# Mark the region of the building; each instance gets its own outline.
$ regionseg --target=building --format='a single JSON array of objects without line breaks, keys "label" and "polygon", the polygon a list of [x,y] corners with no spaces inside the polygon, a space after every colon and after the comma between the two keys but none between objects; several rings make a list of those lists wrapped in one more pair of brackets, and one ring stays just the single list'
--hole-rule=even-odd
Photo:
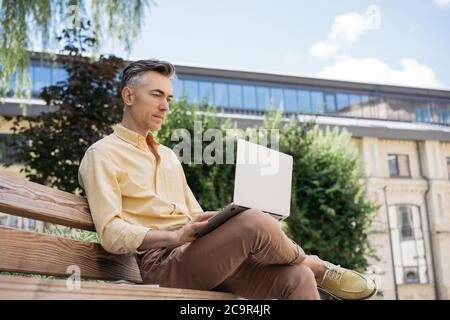
[{"label": "building", "polygon": [[[220,108],[220,115],[233,119],[242,127],[253,125],[260,122],[269,105],[276,107],[283,106],[287,116],[296,115],[302,118],[314,118],[319,125],[345,127],[353,134],[353,141],[360,151],[369,183],[369,196],[382,206],[375,214],[370,239],[380,259],[371,266],[372,275],[377,282],[383,299],[448,299],[450,295],[450,91],[347,82],[245,71],[178,65],[177,70],[178,77],[174,82],[174,92],[176,97],[186,94],[188,102],[205,101]],[[30,68],[33,99],[28,113],[32,115],[52,109],[37,97],[41,88],[66,77],[64,69],[51,63],[36,59],[32,61]],[[10,133],[9,123],[3,121],[0,126],[0,147],[2,160],[14,155],[5,145]],[[0,113],[11,115],[20,113],[19,100],[5,96]],[[13,221],[5,215],[2,223],[34,228],[34,222],[19,218]],[[19,165],[6,170],[11,174],[18,174]]]}]

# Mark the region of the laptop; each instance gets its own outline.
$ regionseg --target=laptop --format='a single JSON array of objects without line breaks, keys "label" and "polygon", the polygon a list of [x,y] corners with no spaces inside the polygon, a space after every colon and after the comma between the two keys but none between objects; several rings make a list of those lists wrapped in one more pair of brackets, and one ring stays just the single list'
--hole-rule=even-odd
[{"label": "laptop", "polygon": [[208,224],[199,230],[193,235],[200,237],[210,232],[238,214],[250,208],[255,208],[268,213],[276,219],[280,221],[288,217],[290,212],[293,160],[292,156],[274,150],[242,139],[238,138],[233,202],[228,205],[214,216],[208,220]]}]

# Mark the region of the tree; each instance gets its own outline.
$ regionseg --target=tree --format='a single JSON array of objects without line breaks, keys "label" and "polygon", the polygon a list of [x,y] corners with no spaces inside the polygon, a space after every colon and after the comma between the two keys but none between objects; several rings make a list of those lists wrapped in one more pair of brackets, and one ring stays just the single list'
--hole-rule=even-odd
[{"label": "tree", "polygon": [[47,103],[58,110],[44,113],[36,117],[24,116],[15,117],[12,129],[14,138],[11,147],[17,148],[16,161],[20,162],[26,166],[22,170],[30,180],[46,185],[53,186],[72,192],[78,191],[77,173],[80,161],[87,147],[99,139],[112,132],[112,125],[120,121],[122,112],[122,104],[118,87],[118,74],[120,69],[124,67],[124,60],[113,56],[108,57],[102,56],[95,60],[82,56],[85,47],[93,46],[95,40],[89,33],[88,23],[83,21],[77,30],[65,30],[59,40],[66,40],[65,48],[66,58],[62,58],[61,62],[68,73],[68,79],[53,86],[44,88],[41,96]]},{"label": "tree", "polygon": [[291,216],[286,220],[287,233],[295,240],[308,252],[318,255],[335,263],[362,271],[366,270],[368,264],[367,257],[375,257],[367,239],[367,234],[370,223],[370,215],[378,207],[367,199],[367,186],[357,149],[351,142],[351,136],[346,130],[332,129],[320,130],[317,126],[300,124],[293,121],[284,129],[284,135],[281,141],[281,150],[292,155],[294,159],[293,190],[291,205]]},{"label": "tree", "polygon": [[[32,45],[30,35],[34,35],[36,39],[40,39],[44,52],[56,39],[54,35],[59,34],[62,28],[77,29],[83,17],[93,21],[94,28],[98,40],[102,39],[105,32],[110,38],[116,39],[124,44],[125,49],[129,51],[131,44],[136,38],[142,26],[145,10],[149,7],[148,0],[135,0],[131,2],[123,0],[90,0],[90,13],[88,17],[85,0],[41,0],[37,1],[19,0],[0,0],[0,96],[6,96],[11,78],[15,72],[14,96],[30,98],[30,81],[27,69],[29,62],[29,50]],[[101,43],[97,40],[97,49]]]}]

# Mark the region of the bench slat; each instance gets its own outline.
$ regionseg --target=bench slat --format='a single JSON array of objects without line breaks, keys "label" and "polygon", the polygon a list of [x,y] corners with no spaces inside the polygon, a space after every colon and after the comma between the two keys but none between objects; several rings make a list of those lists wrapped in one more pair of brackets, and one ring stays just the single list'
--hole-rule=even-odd
[{"label": "bench slat", "polygon": [[12,272],[29,273],[68,277],[67,267],[71,265],[79,265],[82,277],[104,280],[124,280],[136,283],[142,282],[139,270],[135,259],[133,255],[113,255],[104,250],[99,244],[73,240],[55,236],[0,226],[0,270]]},{"label": "bench slat", "polygon": [[28,181],[24,179],[0,173],[0,212],[2,212],[52,223],[90,231],[96,231],[89,211],[88,203],[86,199],[80,196],[36,183]]},{"label": "bench slat", "polygon": [[39,279],[11,276],[0,276],[0,299],[12,300],[13,299],[35,299],[44,300],[55,299],[84,299],[88,300],[95,299],[156,299],[160,300],[165,299],[190,299],[195,300],[210,299],[231,300],[240,299],[233,294],[227,293],[206,291],[157,287],[142,284],[138,285],[96,283],[82,280],[80,289],[74,289],[66,287],[66,280],[57,280]]}]

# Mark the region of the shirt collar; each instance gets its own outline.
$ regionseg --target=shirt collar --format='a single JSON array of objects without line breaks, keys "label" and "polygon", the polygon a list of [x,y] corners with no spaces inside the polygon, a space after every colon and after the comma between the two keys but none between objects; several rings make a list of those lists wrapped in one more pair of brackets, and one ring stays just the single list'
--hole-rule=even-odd
[{"label": "shirt collar", "polygon": [[123,126],[122,124],[118,123],[113,127],[114,129],[114,134],[116,135],[123,140],[143,149],[148,149],[148,144],[153,144],[154,146],[158,146],[159,144],[155,139],[153,135],[152,135],[149,131],[145,137],[140,134],[129,129]]}]

